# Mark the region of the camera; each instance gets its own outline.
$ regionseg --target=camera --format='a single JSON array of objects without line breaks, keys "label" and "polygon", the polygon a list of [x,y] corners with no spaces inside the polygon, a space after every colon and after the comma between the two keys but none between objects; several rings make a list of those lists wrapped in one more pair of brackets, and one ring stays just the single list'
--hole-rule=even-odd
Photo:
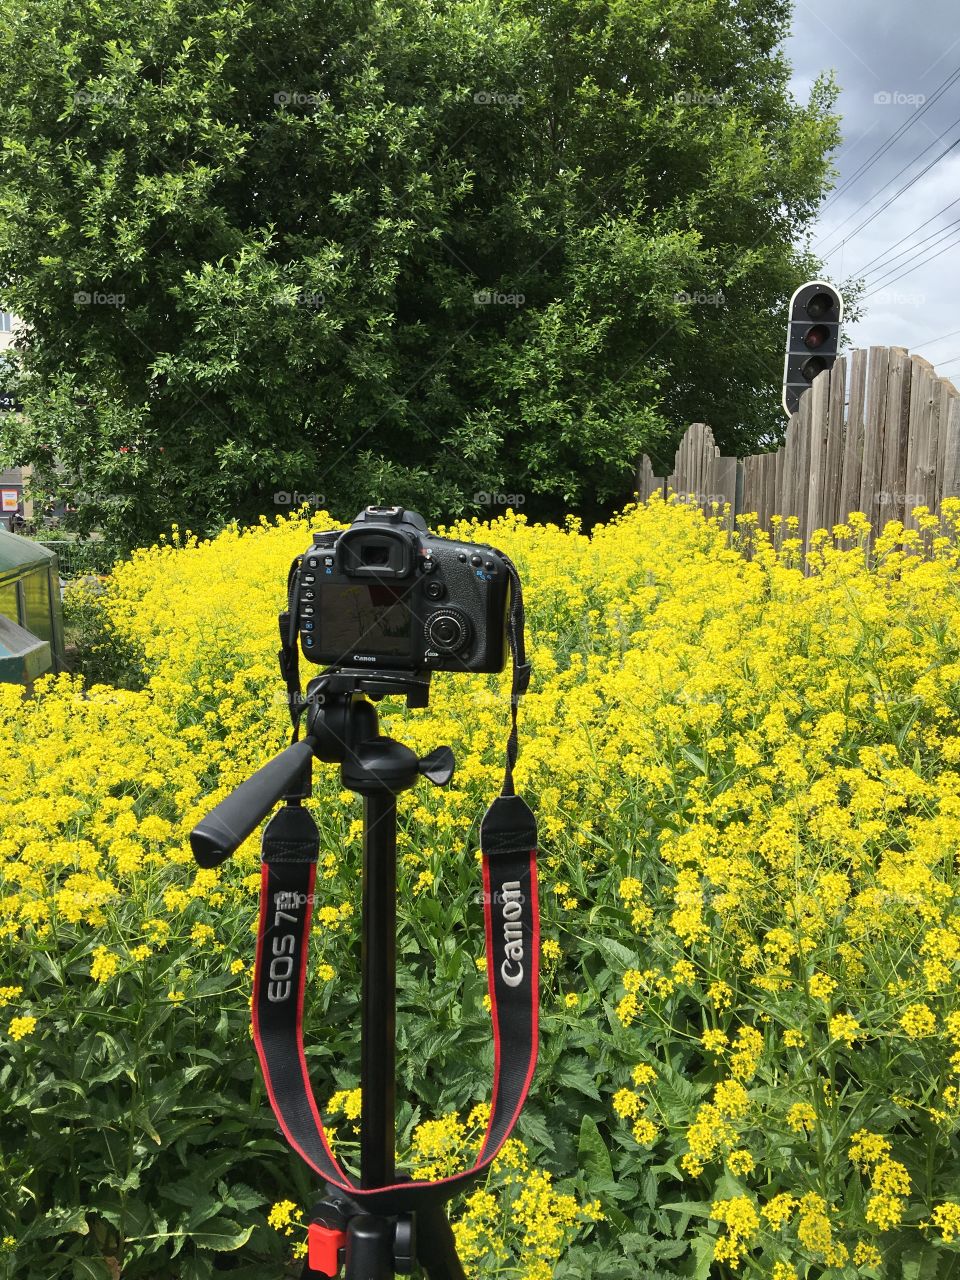
[{"label": "camera", "polygon": [[316,663],[346,668],[489,673],[503,670],[508,650],[506,638],[511,566],[503,555],[491,547],[438,537],[430,532],[421,514],[398,506],[368,506],[346,530],[314,533],[313,544],[295,563],[291,575],[290,615],[295,618],[303,656]]}]

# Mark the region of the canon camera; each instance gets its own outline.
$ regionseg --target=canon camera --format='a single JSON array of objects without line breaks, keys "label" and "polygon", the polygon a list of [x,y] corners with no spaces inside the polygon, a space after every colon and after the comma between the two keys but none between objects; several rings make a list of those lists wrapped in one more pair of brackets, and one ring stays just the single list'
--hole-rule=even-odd
[{"label": "canon camera", "polygon": [[500,672],[507,657],[506,631],[510,594],[510,561],[492,547],[443,538],[431,533],[420,513],[398,507],[368,506],[345,531],[315,532],[312,546],[295,563],[291,575],[291,613],[296,619],[303,655],[312,662],[336,667],[419,671]]}]

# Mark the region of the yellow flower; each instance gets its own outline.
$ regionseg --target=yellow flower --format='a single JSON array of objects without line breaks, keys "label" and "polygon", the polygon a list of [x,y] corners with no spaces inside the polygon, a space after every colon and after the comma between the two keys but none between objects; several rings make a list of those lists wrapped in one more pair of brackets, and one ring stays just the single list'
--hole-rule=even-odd
[{"label": "yellow flower", "polygon": [[294,1223],[299,1221],[302,1216],[302,1210],[298,1208],[294,1202],[289,1200],[284,1200],[273,1205],[267,1219],[268,1223],[277,1231],[281,1231],[288,1236],[292,1234]]},{"label": "yellow flower", "polygon": [[846,1014],[837,1014],[829,1020],[829,1032],[831,1040],[840,1040],[851,1046],[860,1033],[860,1023],[851,1016]]},{"label": "yellow flower", "polygon": [[91,964],[90,977],[101,984],[106,983],[115,975],[119,967],[120,957],[103,946],[96,946],[93,952],[93,960]]},{"label": "yellow flower", "polygon": [[931,1220],[939,1228],[946,1243],[952,1243],[954,1239],[960,1236],[960,1205],[950,1202],[945,1202],[935,1207],[931,1214]]},{"label": "yellow flower", "polygon": [[753,1157],[750,1152],[744,1149],[731,1151],[727,1158],[728,1167],[733,1174],[738,1176],[745,1175],[754,1170],[755,1164]]},{"label": "yellow flower", "polygon": [[718,1238],[714,1248],[714,1258],[717,1262],[726,1263],[736,1270],[747,1253],[760,1226],[760,1221],[753,1204],[746,1196],[712,1202],[710,1218],[726,1225],[726,1232]]},{"label": "yellow flower", "polygon": [[834,979],[826,975],[817,973],[809,979],[809,990],[812,997],[827,1002],[836,989],[837,984]]},{"label": "yellow flower", "polygon": [[854,1264],[859,1267],[881,1268],[883,1260],[882,1255],[877,1247],[867,1242],[859,1241],[854,1250],[853,1257]]},{"label": "yellow flower", "polygon": [[862,1171],[885,1158],[891,1152],[891,1146],[888,1140],[880,1135],[861,1129],[854,1133],[848,1152],[851,1162]]},{"label": "yellow flower", "polygon": [[637,1119],[632,1128],[632,1134],[636,1142],[641,1145],[647,1146],[652,1144],[656,1139],[658,1135],[658,1129],[654,1123],[644,1116]]},{"label": "yellow flower", "polygon": [[9,1025],[8,1034],[14,1041],[18,1041],[33,1033],[37,1024],[37,1018],[34,1016],[19,1016],[12,1019]]},{"label": "yellow flower", "polygon": [[787,1125],[793,1130],[799,1133],[812,1131],[816,1124],[816,1112],[812,1105],[805,1103],[795,1103],[789,1109],[786,1116]]},{"label": "yellow flower", "polygon": [[919,1039],[933,1035],[936,1030],[936,1017],[926,1004],[918,1003],[908,1007],[901,1017],[900,1023],[909,1039]]},{"label": "yellow flower", "polygon": [[799,1202],[792,1196],[786,1193],[781,1193],[771,1199],[761,1210],[762,1214],[769,1222],[772,1230],[777,1231],[788,1221]]},{"label": "yellow flower", "polygon": [[717,1008],[721,1010],[729,1008],[732,1002],[732,992],[730,987],[724,981],[716,981],[709,986],[707,994],[709,999]]},{"label": "yellow flower", "polygon": [[643,1101],[637,1093],[629,1089],[623,1088],[614,1095],[613,1104],[614,1110],[619,1117],[626,1118],[636,1115],[643,1109]]}]

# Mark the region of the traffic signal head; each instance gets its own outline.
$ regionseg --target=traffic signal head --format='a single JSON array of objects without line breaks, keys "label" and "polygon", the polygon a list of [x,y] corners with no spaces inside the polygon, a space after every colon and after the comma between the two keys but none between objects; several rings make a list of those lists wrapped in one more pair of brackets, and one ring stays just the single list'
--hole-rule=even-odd
[{"label": "traffic signal head", "polygon": [[788,416],[798,411],[800,397],[818,374],[831,368],[837,357],[843,306],[842,296],[833,286],[821,281],[804,283],[791,297],[784,373],[783,406]]}]

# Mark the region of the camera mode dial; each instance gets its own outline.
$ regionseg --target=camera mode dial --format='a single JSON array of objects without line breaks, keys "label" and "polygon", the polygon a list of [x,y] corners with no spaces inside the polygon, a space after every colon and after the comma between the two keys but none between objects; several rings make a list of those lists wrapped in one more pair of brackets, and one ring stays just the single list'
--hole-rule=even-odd
[{"label": "camera mode dial", "polygon": [[469,620],[461,611],[448,608],[436,611],[426,619],[424,630],[428,646],[444,653],[454,653],[464,648],[470,641],[472,634],[472,628]]}]

